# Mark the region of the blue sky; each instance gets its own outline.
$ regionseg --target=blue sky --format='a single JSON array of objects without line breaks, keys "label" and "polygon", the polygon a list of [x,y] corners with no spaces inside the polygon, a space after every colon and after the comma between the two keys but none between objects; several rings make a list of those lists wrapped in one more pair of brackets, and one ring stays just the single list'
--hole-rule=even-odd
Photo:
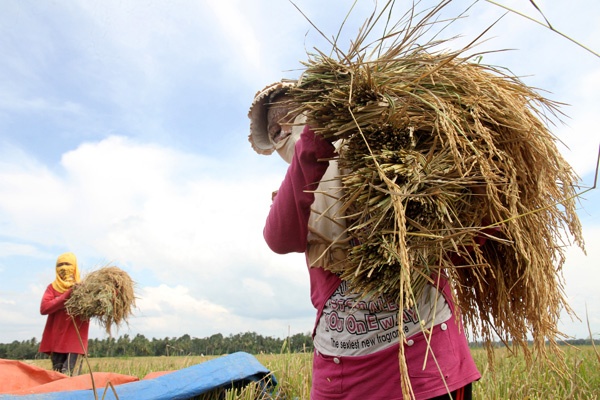
[{"label": "blue sky", "polygon": [[[161,338],[188,334],[195,337],[251,331],[278,337],[311,330],[314,318],[303,255],[274,256],[261,239],[272,190],[277,188],[287,166],[277,157],[258,156],[249,147],[247,110],[256,91],[277,79],[298,77],[308,51],[331,49],[327,43],[291,2],[264,0],[167,1],[52,1],[4,0],[0,5],[0,250],[0,343],[40,337],[46,318],[38,314],[43,289],[53,280],[56,256],[65,251],[76,252],[83,273],[110,263],[124,268],[136,282],[137,306],[134,317],[116,333]],[[483,62],[505,67],[550,98],[567,104],[561,109],[568,117],[551,129],[563,142],[561,150],[587,187],[592,184],[600,136],[597,121],[600,87],[600,59],[566,39],[514,13],[507,14],[486,35],[480,49],[513,49],[485,55]],[[582,321],[563,319],[560,327],[565,333],[580,338],[589,336],[588,321],[595,338],[600,334],[600,209],[597,189],[581,198],[581,214],[588,255],[569,247],[564,272],[566,296]],[[600,5],[594,0],[575,0],[568,2],[537,1],[554,27],[597,52],[600,48]],[[353,2],[349,0],[296,0],[296,4],[327,37],[334,36]],[[479,1],[468,11],[467,17],[448,28],[448,35],[463,35],[448,45],[453,49],[474,38],[507,11],[489,2]],[[376,3],[362,0],[354,9],[340,38],[344,50]],[[536,19],[541,19],[528,0],[502,1]],[[454,16],[472,3],[455,0],[443,15]],[[105,337],[101,328],[93,324],[91,337]],[[410,2],[396,1],[398,17]]]}]

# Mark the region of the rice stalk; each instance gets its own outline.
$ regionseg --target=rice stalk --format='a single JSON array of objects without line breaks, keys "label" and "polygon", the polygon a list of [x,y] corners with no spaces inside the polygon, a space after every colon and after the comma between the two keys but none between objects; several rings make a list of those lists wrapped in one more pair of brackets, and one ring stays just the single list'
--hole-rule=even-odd
[{"label": "rice stalk", "polygon": [[85,320],[95,318],[110,336],[112,325],[118,327],[128,319],[132,314],[135,303],[134,283],[126,272],[115,266],[105,266],[86,275],[81,282],[74,287],[71,295],[65,304],[69,314]]},{"label": "rice stalk", "polygon": [[501,68],[477,63],[463,54],[472,46],[455,51],[437,49],[452,45],[448,39],[418,42],[447,1],[414,22],[412,13],[368,47],[365,33],[373,30],[367,21],[346,54],[336,47],[332,57],[317,49],[309,55],[298,87],[292,90],[294,99],[316,133],[331,141],[343,140],[338,156],[344,193],[340,199],[348,234],[357,244],[350,248],[345,264],[331,268],[358,293],[391,295],[398,301],[401,310],[414,304],[424,285],[439,272],[447,274],[453,287],[456,302],[470,331],[486,343],[491,358],[491,344],[498,339],[522,349],[529,363],[533,359],[527,340],[533,338],[534,348],[549,364],[547,341],[552,351],[557,353],[556,338],[562,336],[557,327],[561,310],[571,311],[563,292],[564,239],[569,237],[583,249],[584,244],[579,220],[575,211],[578,177],[561,155],[549,127],[549,116],[560,116],[559,104],[547,99]]}]

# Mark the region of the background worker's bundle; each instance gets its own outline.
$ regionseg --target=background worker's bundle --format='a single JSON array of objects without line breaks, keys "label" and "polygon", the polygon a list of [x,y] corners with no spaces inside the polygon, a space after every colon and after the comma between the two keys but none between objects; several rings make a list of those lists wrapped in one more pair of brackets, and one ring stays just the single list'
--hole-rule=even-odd
[{"label": "background worker's bundle", "polygon": [[119,326],[130,316],[135,305],[134,283],[126,272],[115,266],[105,266],[86,275],[80,284],[75,286],[72,294],[65,304],[70,315],[77,316],[83,319],[95,318],[105,330],[110,335],[112,325]]}]

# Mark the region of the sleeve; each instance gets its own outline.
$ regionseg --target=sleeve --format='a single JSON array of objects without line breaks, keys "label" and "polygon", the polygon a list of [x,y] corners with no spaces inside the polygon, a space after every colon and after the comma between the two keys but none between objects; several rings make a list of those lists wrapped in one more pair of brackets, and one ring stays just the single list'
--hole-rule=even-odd
[{"label": "sleeve", "polygon": [[71,290],[66,291],[56,298],[53,290],[52,289],[50,284],[44,294],[41,302],[40,311],[41,315],[46,315],[54,313],[64,308],[65,303],[71,294]]},{"label": "sleeve", "polygon": [[311,191],[316,189],[320,180],[329,166],[329,160],[335,155],[335,147],[313,131],[306,125],[296,145],[293,158],[282,183],[274,199],[263,231],[263,235],[268,245],[274,253],[283,254],[294,252],[304,252],[307,246],[308,224],[311,206],[314,200],[314,195]]}]

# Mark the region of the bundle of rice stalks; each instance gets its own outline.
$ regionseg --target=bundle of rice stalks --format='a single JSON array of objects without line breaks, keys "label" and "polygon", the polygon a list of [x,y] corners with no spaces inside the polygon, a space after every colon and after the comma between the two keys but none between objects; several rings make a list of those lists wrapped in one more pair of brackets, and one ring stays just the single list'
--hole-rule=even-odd
[{"label": "bundle of rice stalks", "polygon": [[346,54],[334,47],[336,58],[319,51],[310,55],[299,85],[292,93],[300,111],[305,112],[315,132],[332,141],[343,139],[339,162],[344,193],[340,200],[348,234],[358,245],[351,247],[347,261],[332,268],[358,293],[382,293],[396,297],[402,309],[413,305],[425,283],[443,269],[455,289],[456,301],[473,333],[490,345],[499,339],[521,346],[529,360],[528,335],[532,337],[538,350],[545,354],[545,341],[555,342],[560,309],[570,309],[563,295],[561,270],[564,260],[562,240],[566,231],[582,249],[581,227],[575,209],[577,177],[557,149],[556,139],[549,130],[547,114],[558,116],[558,106],[503,70],[473,62],[471,57],[462,56],[469,47],[456,51],[437,51],[446,41],[417,42],[423,30],[430,27],[429,20],[441,10],[443,3],[417,23],[410,12],[404,27],[384,34],[373,46],[363,45],[377,20],[375,15],[367,22]]},{"label": "bundle of rice stalks", "polygon": [[126,272],[115,266],[106,266],[90,273],[83,278],[81,283],[75,286],[71,295],[65,304],[69,314],[87,320],[95,318],[110,336],[113,324],[118,327],[127,320],[135,306],[134,283]]}]

